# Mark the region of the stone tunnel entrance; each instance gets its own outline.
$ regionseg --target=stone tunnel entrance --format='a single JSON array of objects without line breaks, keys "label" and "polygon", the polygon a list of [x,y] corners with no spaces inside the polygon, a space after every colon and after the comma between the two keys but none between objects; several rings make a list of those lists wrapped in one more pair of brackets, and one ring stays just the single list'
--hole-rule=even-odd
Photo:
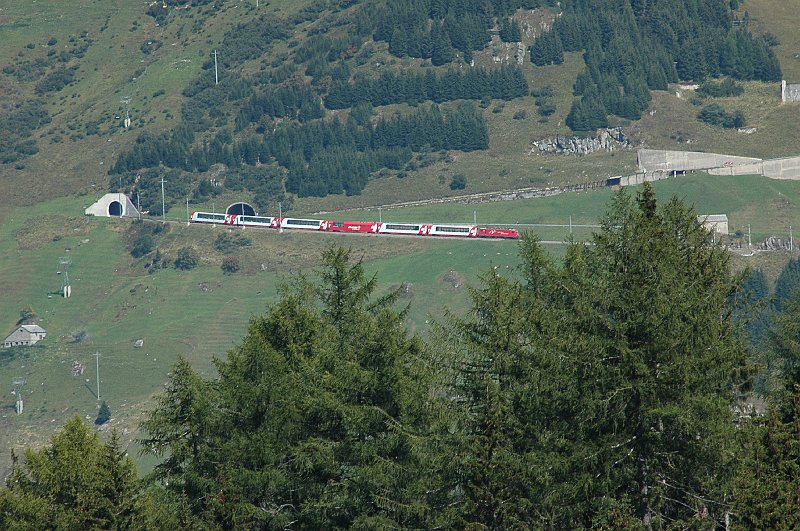
[{"label": "stone tunnel entrance", "polygon": [[123,208],[122,204],[118,201],[111,201],[108,206],[108,216],[116,216],[118,217],[123,215]]},{"label": "stone tunnel entrance", "polygon": [[252,206],[246,203],[242,202],[234,203],[227,207],[226,214],[232,214],[250,216],[255,216],[256,212]]}]

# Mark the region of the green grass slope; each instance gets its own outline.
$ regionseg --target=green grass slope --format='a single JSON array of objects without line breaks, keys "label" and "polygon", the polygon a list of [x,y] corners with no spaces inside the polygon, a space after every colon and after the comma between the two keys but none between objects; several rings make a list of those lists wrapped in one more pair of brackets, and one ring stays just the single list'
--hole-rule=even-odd
[{"label": "green grass slope", "polygon": [[[0,66],[43,58],[72,48],[71,37],[91,39],[83,58],[68,63],[78,67],[74,82],[45,99],[53,122],[33,133],[41,151],[17,163],[0,166],[0,332],[9,334],[24,307],[32,305],[49,337],[37,347],[0,352],[0,385],[7,386],[0,404],[0,472],[10,463],[8,449],[40,444],[72,414],[93,419],[97,414],[95,354],[100,353],[101,395],[110,404],[116,424],[130,441],[153,394],[160,389],[177,355],[185,355],[205,375],[213,374],[213,356],[222,356],[244,335],[249,318],[275,299],[276,285],[317,264],[321,250],[331,244],[351,246],[379,278],[381,293],[404,285],[401,303],[410,303],[409,329],[424,334],[432,319],[440,318],[445,304],[458,314],[469,307],[466,285],[477,283],[479,275],[493,266],[505,271],[516,263],[516,243],[504,241],[459,241],[246,230],[253,243],[239,252],[243,272],[224,276],[219,266],[224,256],[212,248],[223,228],[174,224],[159,239],[159,248],[169,260],[185,245],[200,251],[201,267],[184,273],[167,268],[150,275],[129,253],[129,221],[85,218],[82,210],[109,188],[108,168],[141,132],[171,129],[180,120],[181,93],[228,29],[263,12],[285,15],[300,9],[309,2],[285,0],[234,3],[188,11],[166,26],[157,26],[142,3],[92,0],[82,3],[6,1],[0,7]],[[360,209],[324,217],[368,220],[470,222],[476,217],[480,224],[521,224],[546,241],[570,238],[585,239],[605,210],[611,190],[518,201],[471,205],[449,204],[377,211],[375,205],[456,194],[448,186],[452,174],[467,176],[466,193],[579,182],[634,172],[635,151],[597,153],[585,157],[531,154],[530,141],[569,132],[563,123],[572,100],[572,84],[584,65],[580,54],[568,54],[562,66],[537,68],[527,62],[522,66],[532,88],[553,86],[557,111],[546,123],[537,122],[533,96],[492,103],[482,110],[490,129],[490,150],[470,153],[453,152],[404,176],[375,177],[361,195],[296,200],[295,213]],[[650,147],[715,151],[763,157],[797,154],[800,105],[779,105],[776,86],[751,83],[742,97],[720,100],[728,110],[743,109],[755,133],[747,135],[698,123],[691,93],[655,92],[651,114],[622,127],[634,140]],[[712,177],[696,174],[655,183],[660,199],[675,193],[705,214],[727,213],[734,231],[750,226],[754,241],[770,235],[786,237],[789,226],[800,227],[800,183],[751,177]],[[788,80],[800,75],[796,60],[798,38],[791,23],[797,1],[749,0],[741,7],[750,11],[758,31],[771,31],[782,41],[777,49]],[[32,97],[35,85],[0,73],[4,111]],[[773,278],[787,257],[786,253],[763,253],[736,259],[737,266],[765,267]],[[10,384],[14,377],[26,378],[24,415],[14,415]],[[60,257],[69,257],[73,297],[67,300],[53,294],[61,287]],[[192,208],[217,209],[242,197],[229,193]],[[131,97],[132,130],[122,129],[123,97]],[[86,366],[82,376],[70,375],[74,360]],[[490,51],[476,54],[478,64],[491,64]],[[399,69],[405,60],[391,59],[380,49],[376,52]],[[167,214],[174,219],[186,218],[180,205]],[[289,43],[278,43],[274,54],[286,53]],[[87,134],[87,123],[96,125],[96,133]],[[513,119],[523,109],[529,117]],[[307,23],[297,38],[306,38]],[[147,43],[161,43],[154,51]]]},{"label": "green grass slope", "polygon": [[[0,11],[0,67],[13,67],[56,58],[67,52],[65,66],[77,67],[74,80],[63,89],[43,95],[52,122],[38,129],[33,136],[41,151],[16,163],[0,165],[0,220],[9,207],[82,192],[94,193],[113,188],[106,171],[143,131],[160,132],[179,124],[183,88],[199,75],[214,75],[201,69],[230,28],[264,14],[285,17],[302,10],[309,2],[298,0],[262,2],[257,9],[253,1],[212,5],[173,10],[168,24],[161,25],[145,13],[147,4],[95,1],[79,3],[6,1]],[[546,121],[539,121],[532,95],[506,102],[492,101],[482,111],[489,124],[490,149],[469,153],[453,152],[432,165],[419,161],[417,169],[406,172],[406,178],[375,178],[361,196],[298,200],[298,209],[310,211],[349,208],[455,194],[447,187],[453,174],[466,175],[468,192],[579,182],[634,172],[635,152],[598,153],[587,157],[531,154],[530,141],[570,132],[563,123],[573,99],[571,86],[584,65],[580,54],[566,54],[564,65],[535,68],[527,59],[522,66],[531,88],[553,87],[556,112]],[[651,112],[635,123],[619,122],[636,145],[660,148],[717,151],[760,157],[794,155],[800,105],[779,106],[776,85],[747,84],[745,96],[720,101],[729,110],[743,109],[755,133],[749,135],[709,127],[695,120],[698,109],[688,92],[677,98],[673,92],[655,92]],[[780,39],[777,51],[789,81],[797,70],[797,36],[791,25],[794,2],[776,3],[771,0],[747,0],[738,11],[751,13],[751,28],[755,33],[771,32]],[[276,58],[288,56],[310,38],[320,24],[314,20],[298,23],[290,40],[278,42],[265,58],[244,63],[239,70],[247,76],[258,72]],[[4,94],[1,113],[33,97],[38,78],[25,81],[6,73],[0,74],[0,89]],[[419,66],[420,60],[394,58],[386,52],[385,43],[371,43],[374,58],[394,70]],[[493,56],[507,53],[496,37],[485,51],[475,52],[476,65],[494,65]],[[552,16],[545,11],[518,14],[535,27]],[[122,128],[126,97],[130,97],[131,130]],[[391,114],[404,106],[377,109],[377,115]],[[87,49],[81,57],[68,55],[84,43]],[[49,72],[61,65],[58,61],[43,71]]]},{"label": "green grass slope", "polygon": [[[332,244],[352,247],[354,255],[370,261],[369,270],[379,275],[381,292],[408,285],[401,302],[411,302],[414,310],[409,321],[412,330],[425,331],[429,313],[438,314],[446,300],[457,312],[467,308],[466,283],[476,283],[478,274],[493,265],[504,267],[515,262],[516,244],[508,241],[452,241],[288,232],[249,229],[244,232],[253,243],[240,251],[242,272],[225,276],[219,266],[221,255],[212,249],[214,239],[226,230],[219,227],[175,224],[160,238],[160,251],[173,259],[178,248],[192,246],[201,253],[201,266],[185,273],[170,267],[150,275],[126,250],[130,221],[87,218],[76,215],[84,206],[84,198],[68,198],[13,210],[0,229],[0,273],[3,294],[0,315],[4,333],[11,332],[22,308],[31,305],[49,336],[35,347],[0,351],[0,382],[25,377],[25,413],[18,417],[13,413],[14,399],[10,394],[0,404],[0,463],[8,463],[7,449],[40,443],[69,416],[77,414],[93,419],[96,414],[96,353],[100,353],[101,397],[108,401],[118,425],[132,436],[147,400],[160,388],[178,354],[187,357],[204,375],[213,373],[212,357],[223,356],[244,334],[251,315],[263,312],[276,295],[276,285],[317,264],[322,250]],[[57,294],[63,279],[62,256],[71,258],[68,271],[73,295],[67,300]],[[70,375],[75,360],[87,367],[80,377]],[[143,348],[134,348],[137,339],[143,339]]]},{"label": "green grass slope", "polygon": [[[0,276],[3,294],[0,315],[4,333],[10,332],[22,309],[29,305],[37,312],[49,336],[36,347],[0,351],[0,379],[9,389],[13,377],[26,378],[24,415],[13,413],[14,397],[4,392],[0,413],[0,463],[9,463],[7,449],[41,443],[68,417],[76,414],[93,419],[97,411],[95,353],[100,353],[101,397],[110,404],[116,424],[131,439],[152,395],[160,389],[177,355],[186,356],[205,375],[213,374],[212,358],[223,355],[244,335],[250,316],[264,311],[268,302],[275,300],[277,284],[318,264],[320,251],[329,245],[345,245],[366,261],[368,272],[378,274],[380,293],[403,286],[400,304],[410,304],[409,329],[425,335],[432,320],[441,320],[445,306],[458,314],[469,309],[467,285],[477,285],[480,274],[494,267],[509,272],[517,261],[517,244],[512,241],[476,241],[304,233],[249,229],[243,232],[253,243],[239,251],[243,272],[225,276],[220,269],[221,254],[213,250],[213,241],[226,230],[221,227],[174,224],[158,238],[159,250],[172,259],[179,248],[191,246],[200,252],[201,266],[182,273],[170,267],[151,274],[127,253],[131,221],[80,217],[87,200],[83,197],[61,199],[13,210],[0,228]],[[735,230],[751,224],[754,240],[768,235],[785,236],[790,225],[800,226],[800,183],[751,177],[714,177],[699,174],[655,183],[661,200],[676,193],[703,213],[727,213]],[[569,217],[574,225],[598,223],[612,193],[611,189],[536,199],[478,205],[449,204],[383,211],[367,210],[334,217],[393,220],[468,221],[474,216],[487,225],[504,219],[527,225],[561,225],[557,227],[527,227],[542,239],[561,240],[569,237]],[[60,257],[72,259],[68,271],[74,292],[69,300],[54,294],[61,288]],[[737,258],[737,266],[760,266],[765,252],[749,258]],[[573,238],[589,238],[589,229],[573,227]],[[70,375],[75,360],[86,368],[82,376]],[[786,260],[786,253],[767,253],[775,264]],[[137,339],[144,340],[141,349],[133,345]],[[560,247],[547,246],[559,255]]]}]

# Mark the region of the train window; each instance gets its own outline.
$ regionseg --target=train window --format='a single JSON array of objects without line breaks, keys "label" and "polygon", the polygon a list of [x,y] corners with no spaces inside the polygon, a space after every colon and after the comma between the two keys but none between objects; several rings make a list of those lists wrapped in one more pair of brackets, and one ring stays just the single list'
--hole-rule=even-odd
[{"label": "train window", "polygon": [[341,228],[344,227],[344,222],[340,221],[334,221],[333,226],[337,228]]},{"label": "train window", "polygon": [[420,229],[419,225],[411,225],[389,224],[385,224],[384,227],[387,230],[395,230],[416,231]]},{"label": "train window", "polygon": [[214,214],[198,213],[197,216],[198,219],[220,220],[224,220],[226,216],[222,214]]},{"label": "train window", "polygon": [[291,225],[314,226],[319,226],[321,220],[314,220],[292,219],[286,219],[286,223]]},{"label": "train window", "polygon": [[460,233],[467,233],[470,231],[470,227],[464,227],[442,226],[437,226],[436,229],[437,232]]}]

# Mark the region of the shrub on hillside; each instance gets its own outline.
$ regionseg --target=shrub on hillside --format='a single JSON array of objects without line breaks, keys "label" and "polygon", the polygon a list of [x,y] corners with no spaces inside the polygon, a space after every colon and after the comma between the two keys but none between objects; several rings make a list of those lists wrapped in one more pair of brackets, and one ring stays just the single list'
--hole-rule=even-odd
[{"label": "shrub on hillside", "polygon": [[179,250],[174,263],[175,268],[179,270],[190,270],[196,267],[199,263],[199,257],[197,253],[193,248],[186,247]]},{"label": "shrub on hillside", "polygon": [[746,120],[742,111],[738,110],[733,113],[727,113],[723,107],[717,104],[711,104],[702,108],[696,117],[700,120],[708,124],[728,128],[738,128],[746,125]]},{"label": "shrub on hillside", "polygon": [[240,264],[238,258],[234,256],[230,257],[227,257],[222,261],[221,266],[222,271],[226,274],[232,274],[240,270]]},{"label": "shrub on hillside", "polygon": [[466,177],[462,174],[457,174],[452,177],[451,182],[449,186],[451,190],[458,190],[465,189],[467,184]]},{"label": "shrub on hillside", "polygon": [[215,249],[220,252],[226,254],[230,254],[234,252],[239,248],[243,247],[250,246],[252,242],[251,239],[240,234],[236,233],[229,233],[227,232],[219,234],[213,244]]},{"label": "shrub on hillside", "polygon": [[155,244],[153,237],[148,234],[142,234],[137,237],[130,251],[131,256],[135,258],[139,258],[151,252]]},{"label": "shrub on hillside", "polygon": [[715,83],[710,81],[704,83],[697,89],[697,93],[707,96],[716,98],[723,97],[733,97],[741,95],[744,91],[742,85],[735,82],[731,79],[726,79],[719,83]]}]

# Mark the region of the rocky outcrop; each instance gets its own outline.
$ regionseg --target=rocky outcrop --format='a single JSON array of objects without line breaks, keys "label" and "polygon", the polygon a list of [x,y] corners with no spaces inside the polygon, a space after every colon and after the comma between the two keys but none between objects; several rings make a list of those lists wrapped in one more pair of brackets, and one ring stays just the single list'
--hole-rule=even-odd
[{"label": "rocky outcrop", "polygon": [[598,129],[594,137],[560,136],[531,142],[531,153],[566,153],[580,155],[586,155],[598,151],[610,151],[631,149],[630,143],[620,128]]},{"label": "rocky outcrop", "polygon": [[758,249],[763,250],[789,250],[793,248],[792,244],[787,237],[787,239],[772,236],[768,236],[764,241],[757,244]]}]

